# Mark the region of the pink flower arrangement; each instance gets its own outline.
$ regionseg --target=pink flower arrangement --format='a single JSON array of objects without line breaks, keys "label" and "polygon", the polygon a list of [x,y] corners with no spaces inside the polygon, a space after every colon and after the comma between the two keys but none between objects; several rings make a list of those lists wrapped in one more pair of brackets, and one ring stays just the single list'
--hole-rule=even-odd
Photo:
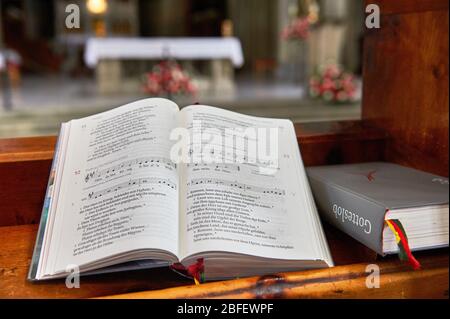
[{"label": "pink flower arrangement", "polygon": [[282,39],[287,40],[305,40],[309,37],[311,24],[308,18],[296,18],[296,19],[292,21],[289,25],[284,28],[281,34]]},{"label": "pink flower arrangement", "polygon": [[357,88],[354,75],[343,71],[338,65],[333,64],[325,67],[316,75],[313,76],[310,80],[310,89],[309,87],[310,95],[314,98],[319,98],[329,102],[342,103],[355,101]]},{"label": "pink flower arrangement", "polygon": [[152,71],[146,74],[145,73],[143,91],[149,94],[158,96],[163,95],[178,95],[185,94],[194,95],[198,92],[196,86],[192,83],[192,79],[187,75],[179,64],[174,61],[162,61],[155,65]]}]

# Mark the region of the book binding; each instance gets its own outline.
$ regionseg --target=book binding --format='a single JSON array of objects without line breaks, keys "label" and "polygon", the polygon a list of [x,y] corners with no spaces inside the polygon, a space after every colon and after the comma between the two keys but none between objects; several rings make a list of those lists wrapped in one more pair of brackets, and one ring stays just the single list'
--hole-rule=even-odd
[{"label": "book binding", "polygon": [[357,194],[347,189],[342,188],[335,184],[321,179],[309,173],[310,185],[314,194],[315,199],[325,221],[346,233],[383,256],[382,237],[384,226],[384,222],[386,211],[386,207]]}]

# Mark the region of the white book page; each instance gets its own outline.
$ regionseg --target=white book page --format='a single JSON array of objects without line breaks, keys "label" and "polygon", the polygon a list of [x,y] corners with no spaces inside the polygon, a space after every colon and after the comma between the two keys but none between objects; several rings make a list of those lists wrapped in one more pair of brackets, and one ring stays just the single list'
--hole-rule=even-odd
[{"label": "white book page", "polygon": [[[210,146],[222,142],[210,138],[207,149],[203,143],[201,149],[197,146],[198,140],[191,134],[189,154],[194,162],[200,160],[194,156],[199,153],[211,155],[216,163],[196,163],[186,164],[180,167],[180,244],[181,258],[204,252],[219,251],[246,254],[269,258],[301,260],[321,258],[315,229],[316,225],[312,218],[310,198],[306,195],[308,185],[305,177],[299,176],[299,152],[293,126],[290,121],[252,117],[211,107],[194,105],[185,108],[179,112],[183,123],[192,133],[214,128],[224,132],[226,128],[259,128],[269,134],[268,128],[277,129],[278,135],[275,141],[279,143],[275,154],[277,170],[267,169],[271,164],[269,159],[259,158],[256,163],[250,163],[251,153],[245,146],[235,144],[231,149],[228,143],[223,142],[218,149]],[[215,164],[218,162],[229,162],[232,153],[241,158],[233,164]],[[257,145],[261,136],[257,134],[255,140]],[[268,146],[273,142],[268,139]],[[209,139],[207,135],[201,139]]]},{"label": "white book page", "polygon": [[51,246],[46,272],[53,273],[64,271],[69,263],[81,266],[109,256],[121,254],[139,249],[157,249],[171,252],[175,257],[178,253],[178,174],[176,166],[170,160],[170,132],[176,124],[178,109],[176,104],[164,99],[146,99],[106,112],[83,119],[71,121],[70,134],[64,171]]}]

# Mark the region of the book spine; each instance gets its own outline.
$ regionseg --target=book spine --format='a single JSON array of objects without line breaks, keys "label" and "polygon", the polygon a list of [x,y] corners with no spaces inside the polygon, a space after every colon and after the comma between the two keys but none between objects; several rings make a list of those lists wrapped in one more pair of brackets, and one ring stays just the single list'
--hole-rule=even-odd
[{"label": "book spine", "polygon": [[338,186],[339,185],[332,184],[310,175],[309,179],[314,198],[319,209],[320,214],[325,221],[346,233],[363,244],[377,252],[378,254],[383,255],[382,238],[386,208],[366,198]]}]

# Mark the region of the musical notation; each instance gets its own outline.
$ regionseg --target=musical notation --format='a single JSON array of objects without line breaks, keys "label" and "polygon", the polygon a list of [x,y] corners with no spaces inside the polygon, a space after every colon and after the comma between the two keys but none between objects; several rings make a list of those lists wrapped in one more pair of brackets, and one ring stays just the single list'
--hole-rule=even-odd
[{"label": "musical notation", "polygon": [[164,167],[170,170],[175,170],[177,165],[168,159],[161,157],[144,157],[137,159],[130,160],[99,170],[95,169],[87,173],[84,180],[87,183],[92,180],[98,180],[102,178],[107,178],[118,175],[121,175],[130,171],[134,168],[153,167]]},{"label": "musical notation", "polygon": [[228,171],[239,172],[240,170],[240,166],[235,164],[225,164],[205,163],[188,163],[186,167],[191,168],[195,171],[196,170],[208,170],[219,171],[223,171],[227,172]]},{"label": "musical notation", "polygon": [[227,148],[225,147],[226,150],[232,150],[223,152],[222,148],[224,148],[224,146],[220,144],[215,143],[211,143],[211,145],[214,145],[219,146],[220,150],[214,148],[208,151],[206,151],[202,148],[202,144],[195,143],[197,144],[191,144],[188,151],[189,156],[191,156],[195,153],[202,154],[200,155],[205,156],[207,154],[211,156],[218,157],[223,157],[234,158],[240,154],[245,154],[247,150],[243,149],[233,148]]},{"label": "musical notation", "polygon": [[154,184],[162,186],[166,186],[172,189],[176,190],[177,188],[176,184],[167,179],[161,178],[137,178],[139,179],[134,179],[127,182],[124,182],[108,188],[98,191],[89,192],[87,197],[90,199],[96,199],[103,196],[116,192],[120,190],[135,186],[140,186],[150,184]]},{"label": "musical notation", "polygon": [[[220,150],[220,151],[211,150],[207,153],[200,149],[198,149],[197,154],[200,158],[204,158],[208,154],[211,162],[214,163],[220,162],[221,163],[225,162],[229,163],[250,164],[254,164],[258,166],[267,167],[278,169],[278,161],[268,160],[262,160],[256,157],[250,157],[246,155],[246,151],[241,151],[237,150],[224,152]],[[195,153],[193,148],[191,146],[188,151],[189,158],[191,159]]]},{"label": "musical notation", "polygon": [[280,189],[274,188],[267,188],[258,186],[254,186],[246,184],[230,181],[220,179],[208,178],[199,178],[195,179],[188,183],[188,186],[207,184],[220,185],[232,187],[247,191],[251,191],[271,195],[280,195],[285,196],[285,191]]}]

